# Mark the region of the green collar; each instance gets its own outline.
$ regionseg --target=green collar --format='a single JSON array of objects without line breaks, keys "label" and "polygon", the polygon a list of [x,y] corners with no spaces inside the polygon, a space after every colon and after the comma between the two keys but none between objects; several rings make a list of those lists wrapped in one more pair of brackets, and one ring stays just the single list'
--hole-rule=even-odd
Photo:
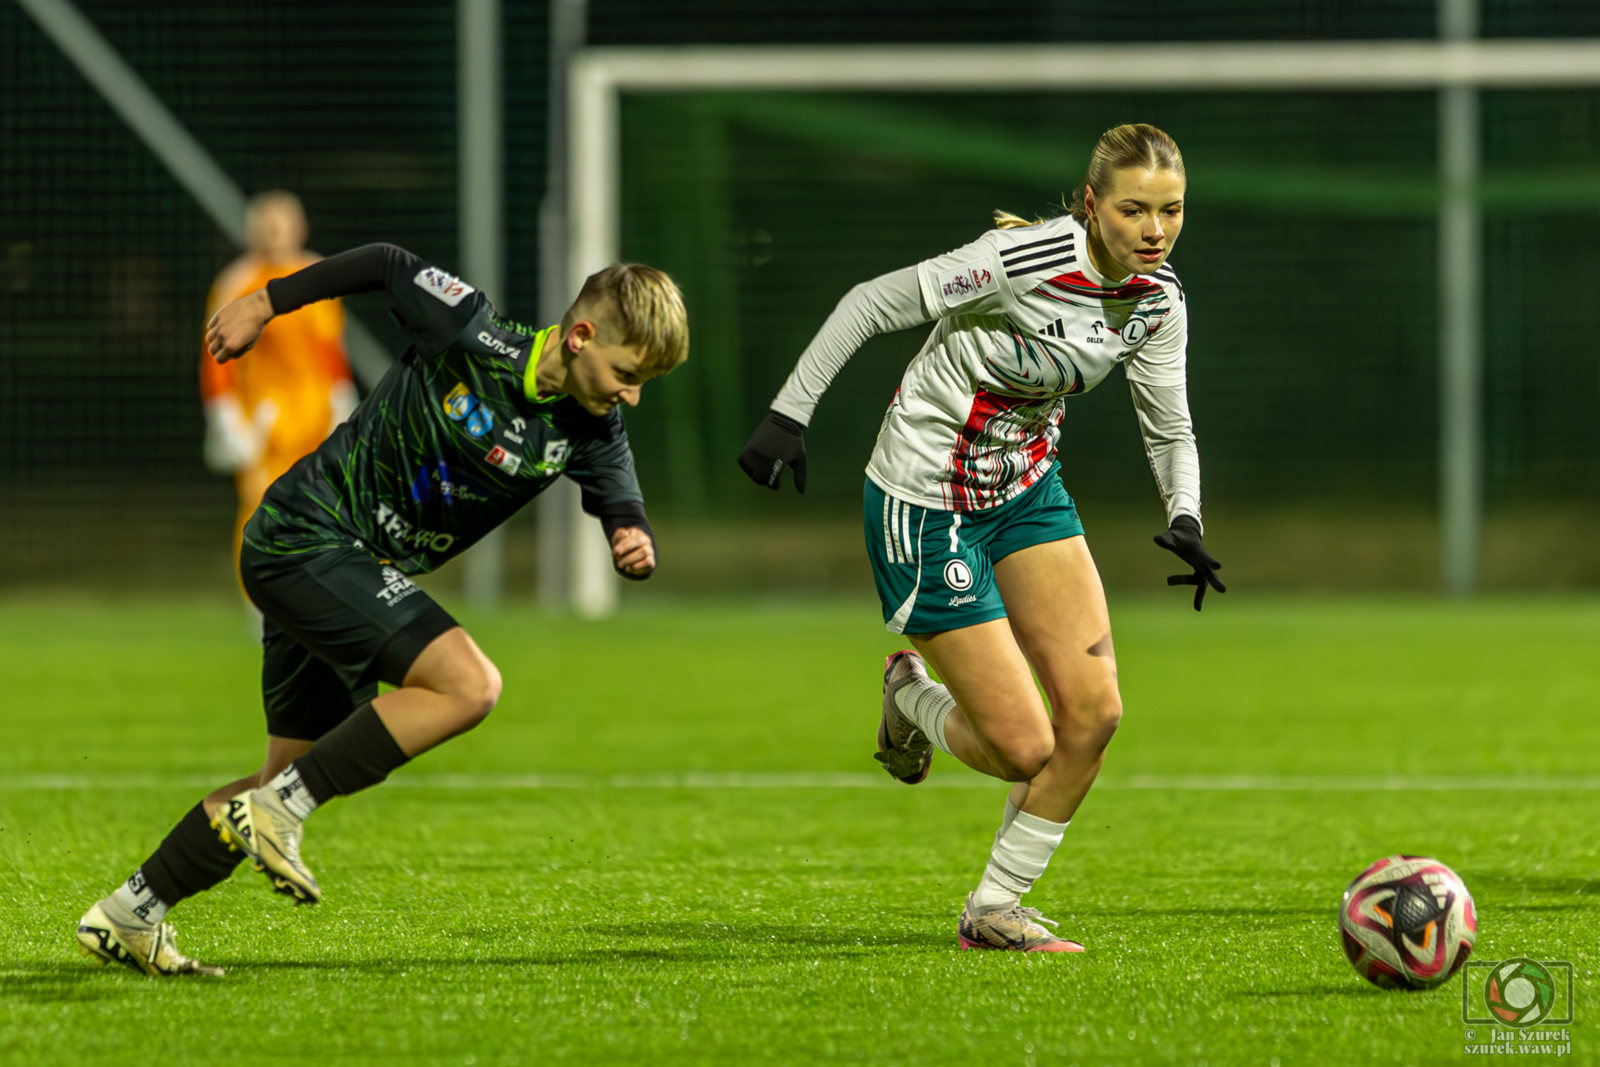
[{"label": "green collar", "polygon": [[558,394],[543,398],[537,396],[538,388],[536,378],[537,368],[549,335],[558,329],[557,324],[540,331],[534,336],[530,350],[529,362],[524,377],[524,392],[527,399],[540,404],[549,403],[567,394]]}]

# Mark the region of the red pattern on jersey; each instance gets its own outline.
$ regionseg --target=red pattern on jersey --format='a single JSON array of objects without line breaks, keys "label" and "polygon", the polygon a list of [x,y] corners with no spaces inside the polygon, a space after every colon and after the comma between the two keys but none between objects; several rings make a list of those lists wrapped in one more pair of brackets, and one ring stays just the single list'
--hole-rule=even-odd
[{"label": "red pattern on jersey", "polygon": [[1121,285],[1111,288],[1099,286],[1090,281],[1081,271],[1072,271],[1047,280],[1042,285],[1052,286],[1064,291],[1098,300],[1111,300],[1116,301],[1136,299],[1162,292],[1161,286],[1139,275],[1133,275]]},{"label": "red pattern on jersey", "polygon": [[980,389],[975,395],[966,420],[945,465],[950,477],[944,485],[945,501],[951,511],[972,511],[994,507],[1035,484],[1050,466],[1063,413],[1062,400],[1004,396]]}]

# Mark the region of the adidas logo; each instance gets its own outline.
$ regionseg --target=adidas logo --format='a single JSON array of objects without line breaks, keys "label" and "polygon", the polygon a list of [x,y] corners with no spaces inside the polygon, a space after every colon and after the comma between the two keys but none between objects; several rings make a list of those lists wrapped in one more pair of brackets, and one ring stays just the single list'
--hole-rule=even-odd
[{"label": "adidas logo", "polygon": [[1049,336],[1060,338],[1065,338],[1065,332],[1063,323],[1061,319],[1057,318],[1051,323],[1039,330],[1040,333]]}]

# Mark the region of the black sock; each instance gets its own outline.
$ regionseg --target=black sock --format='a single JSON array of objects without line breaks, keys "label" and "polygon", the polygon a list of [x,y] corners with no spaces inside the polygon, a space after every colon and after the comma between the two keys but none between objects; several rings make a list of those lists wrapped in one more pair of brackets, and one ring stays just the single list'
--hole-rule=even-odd
[{"label": "black sock", "polygon": [[170,907],[184,899],[204,891],[227,879],[243,856],[222,843],[213,829],[201,802],[187,813],[140,868],[147,885],[157,898]]},{"label": "black sock", "polygon": [[349,795],[380,783],[409,759],[389,732],[370,701],[361,705],[343,722],[318,740],[312,749],[293,764],[314,800],[320,805],[337,796]]}]

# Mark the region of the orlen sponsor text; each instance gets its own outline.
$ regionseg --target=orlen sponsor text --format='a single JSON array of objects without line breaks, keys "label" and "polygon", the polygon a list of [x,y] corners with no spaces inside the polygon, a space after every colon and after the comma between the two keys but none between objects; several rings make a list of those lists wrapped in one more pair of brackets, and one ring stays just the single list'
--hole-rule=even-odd
[{"label": "orlen sponsor text", "polygon": [[447,551],[454,542],[454,534],[416,529],[387,505],[379,504],[376,510],[376,516],[380,529],[393,537],[400,543],[437,552]]}]

